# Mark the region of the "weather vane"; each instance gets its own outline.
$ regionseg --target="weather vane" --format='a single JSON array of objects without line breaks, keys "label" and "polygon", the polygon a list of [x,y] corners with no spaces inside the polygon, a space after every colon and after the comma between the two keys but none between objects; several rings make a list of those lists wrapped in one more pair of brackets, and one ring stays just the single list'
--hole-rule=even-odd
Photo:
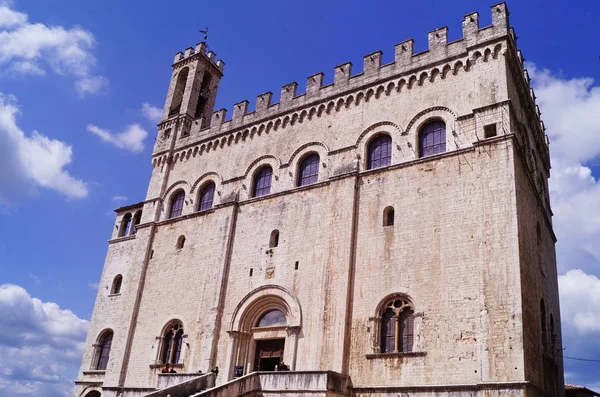
[{"label": "weather vane", "polygon": [[209,29],[207,26],[204,30],[200,30],[198,31],[204,35],[203,41],[206,45],[207,43],[207,41]]}]

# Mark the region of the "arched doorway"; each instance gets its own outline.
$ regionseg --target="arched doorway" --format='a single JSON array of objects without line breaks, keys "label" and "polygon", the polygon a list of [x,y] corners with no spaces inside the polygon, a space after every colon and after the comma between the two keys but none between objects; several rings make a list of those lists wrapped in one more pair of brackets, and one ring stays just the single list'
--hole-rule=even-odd
[{"label": "arched doorway", "polygon": [[94,390],[89,392],[83,397],[101,397],[101,393],[98,391]]},{"label": "arched doorway", "polygon": [[255,371],[271,371],[281,367],[283,363],[291,370],[295,369],[298,335],[301,329],[302,319],[300,306],[296,297],[284,287],[270,285],[261,287],[253,291],[242,300],[235,311],[228,332],[230,336],[228,351],[228,380]]}]

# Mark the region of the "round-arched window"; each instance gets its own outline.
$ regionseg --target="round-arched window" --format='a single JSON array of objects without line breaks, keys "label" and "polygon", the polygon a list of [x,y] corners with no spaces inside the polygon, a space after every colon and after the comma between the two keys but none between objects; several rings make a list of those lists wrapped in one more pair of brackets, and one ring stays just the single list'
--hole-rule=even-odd
[{"label": "round-arched window", "polygon": [[286,325],[287,321],[284,313],[279,310],[275,309],[268,312],[262,315],[262,316],[258,321],[256,327],[265,327],[281,325]]}]

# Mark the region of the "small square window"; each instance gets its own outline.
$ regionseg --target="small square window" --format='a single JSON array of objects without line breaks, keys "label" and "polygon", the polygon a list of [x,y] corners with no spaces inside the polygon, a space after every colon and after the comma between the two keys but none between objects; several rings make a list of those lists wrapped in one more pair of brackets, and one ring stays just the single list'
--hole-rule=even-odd
[{"label": "small square window", "polygon": [[484,126],[484,138],[489,138],[497,136],[497,131],[496,124],[490,124]]}]

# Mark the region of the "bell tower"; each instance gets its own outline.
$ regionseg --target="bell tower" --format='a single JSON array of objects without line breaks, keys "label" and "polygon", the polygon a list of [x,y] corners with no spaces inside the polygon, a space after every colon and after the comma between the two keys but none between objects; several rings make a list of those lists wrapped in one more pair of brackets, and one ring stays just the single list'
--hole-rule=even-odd
[{"label": "bell tower", "polygon": [[206,44],[202,42],[193,47],[187,48],[184,53],[177,53],[172,66],[173,72],[163,113],[163,121],[179,117],[200,121],[202,128],[207,127],[210,121],[214,108],[219,82],[223,74],[224,64],[222,60],[216,60],[216,55],[213,51],[206,52]]}]

